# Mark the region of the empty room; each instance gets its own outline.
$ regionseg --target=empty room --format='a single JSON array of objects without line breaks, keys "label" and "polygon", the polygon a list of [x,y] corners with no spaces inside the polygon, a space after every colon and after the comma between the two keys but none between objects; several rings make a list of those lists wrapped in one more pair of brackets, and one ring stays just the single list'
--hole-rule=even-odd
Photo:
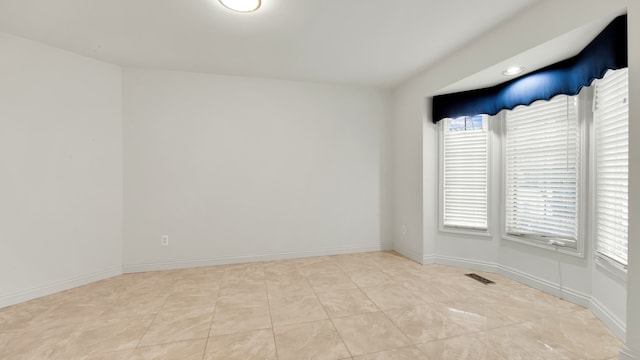
[{"label": "empty room", "polygon": [[488,360],[537,359],[640,360],[640,170],[640,89],[640,3],[635,0],[449,0],[345,1],[331,0],[0,0],[0,360],[308,360]]}]

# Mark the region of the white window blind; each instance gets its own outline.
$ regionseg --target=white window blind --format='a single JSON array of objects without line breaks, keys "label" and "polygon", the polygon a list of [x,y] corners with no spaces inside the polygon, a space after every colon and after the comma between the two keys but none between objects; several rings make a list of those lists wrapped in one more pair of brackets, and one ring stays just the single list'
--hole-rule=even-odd
[{"label": "white window blind", "polygon": [[594,98],[595,144],[596,187],[595,196],[595,228],[596,252],[625,266],[627,265],[628,224],[628,169],[629,147],[628,73],[627,68],[614,71],[609,71],[602,80],[597,80]]},{"label": "white window blind", "polygon": [[488,163],[488,145],[487,116],[477,116],[444,120],[443,153],[443,226],[450,227],[485,230],[487,229],[487,185]]},{"label": "white window blind", "polygon": [[505,158],[506,174],[505,222],[507,234],[538,242],[577,249],[578,229],[578,213],[580,161],[580,129],[577,112],[577,97],[559,95],[548,101],[539,101],[527,106],[520,106],[506,114],[506,154]]}]

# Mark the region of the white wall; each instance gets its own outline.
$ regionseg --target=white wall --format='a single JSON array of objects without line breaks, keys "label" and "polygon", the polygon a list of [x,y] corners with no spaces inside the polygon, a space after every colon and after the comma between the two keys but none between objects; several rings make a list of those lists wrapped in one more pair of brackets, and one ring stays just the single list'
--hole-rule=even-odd
[{"label": "white wall", "polygon": [[[584,259],[558,254],[528,246],[500,240],[499,233],[490,238],[478,238],[443,234],[438,231],[438,127],[431,124],[429,103],[426,99],[435,94],[438,90],[584,25],[625,8],[631,1],[588,1],[570,0],[563,1],[543,0],[490,31],[399,86],[394,92],[394,177],[395,215],[393,234],[397,250],[415,258],[414,251],[423,248],[422,261],[446,263],[502,272],[519,280],[556,294],[561,294],[573,301],[589,305],[620,336],[624,336],[626,317],[626,286],[593,264],[591,252]],[[422,234],[402,237],[400,231],[401,224],[409,224],[422,230]],[[630,45],[637,35],[630,30]],[[493,193],[493,202],[499,200],[499,193]],[[415,181],[417,174],[423,174],[421,181]],[[421,169],[414,164],[423,164]],[[494,206],[492,214],[497,214]],[[630,13],[630,22],[634,15]],[[631,69],[635,64],[631,60]]]},{"label": "white wall", "polygon": [[[133,271],[325,254],[386,249],[391,247],[387,221],[391,217],[384,154],[388,145],[387,119],[390,105],[390,93],[371,88],[148,70],[125,70],[123,75],[125,180],[125,271]],[[168,234],[171,242],[167,247],[159,246],[162,234]]]},{"label": "white wall", "polygon": [[627,322],[626,357],[621,355],[621,359],[640,359],[640,305],[640,256],[640,189],[638,185],[640,181],[640,135],[640,29],[640,3],[636,1],[629,1],[629,15],[628,24],[629,40],[629,61],[631,65],[629,70],[630,84],[630,138],[636,141],[630,141],[630,185],[629,202],[630,206],[629,213],[629,255],[630,261],[628,272]]},{"label": "white wall", "polygon": [[[392,232],[394,249],[419,262],[422,262],[423,246],[422,242],[423,232],[421,217],[423,212],[421,197],[422,193],[421,181],[423,177],[421,156],[416,156],[422,153],[422,121],[393,121],[391,133],[393,137],[393,162],[392,169],[393,179],[391,183],[393,187],[393,213]],[[416,106],[413,98],[396,96],[393,103],[393,119],[404,118],[421,119],[424,113],[422,106]],[[404,225],[405,230],[404,235],[402,229]]]},{"label": "white wall", "polygon": [[121,110],[121,70],[117,67],[8,35],[0,32],[0,307],[20,302],[121,273],[122,255],[122,133]]}]

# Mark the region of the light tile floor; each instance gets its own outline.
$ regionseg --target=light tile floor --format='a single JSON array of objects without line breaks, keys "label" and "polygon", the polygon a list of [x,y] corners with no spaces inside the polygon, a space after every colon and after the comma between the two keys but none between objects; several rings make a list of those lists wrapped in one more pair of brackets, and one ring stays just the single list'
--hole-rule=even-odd
[{"label": "light tile floor", "polygon": [[0,359],[122,360],[163,359],[195,360],[274,359],[286,360],[321,359],[331,360],[346,359],[370,360],[393,359],[429,360],[558,359],[614,359],[622,345],[589,310],[493,274],[482,274],[498,282],[493,285],[484,285],[464,276],[467,270],[439,265],[422,266],[391,252],[377,252],[123,275],[0,310]]}]

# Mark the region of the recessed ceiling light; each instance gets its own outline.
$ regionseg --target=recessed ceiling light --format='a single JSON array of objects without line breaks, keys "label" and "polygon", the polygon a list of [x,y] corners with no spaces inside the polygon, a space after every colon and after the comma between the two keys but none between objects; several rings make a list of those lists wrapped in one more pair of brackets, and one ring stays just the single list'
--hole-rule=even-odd
[{"label": "recessed ceiling light", "polygon": [[251,12],[255,11],[259,9],[261,5],[261,0],[219,0],[222,5],[231,10],[239,12]]},{"label": "recessed ceiling light", "polygon": [[521,66],[513,66],[507,69],[508,70],[503,71],[503,75],[508,76],[512,76],[517,75],[525,71],[525,68]]}]

